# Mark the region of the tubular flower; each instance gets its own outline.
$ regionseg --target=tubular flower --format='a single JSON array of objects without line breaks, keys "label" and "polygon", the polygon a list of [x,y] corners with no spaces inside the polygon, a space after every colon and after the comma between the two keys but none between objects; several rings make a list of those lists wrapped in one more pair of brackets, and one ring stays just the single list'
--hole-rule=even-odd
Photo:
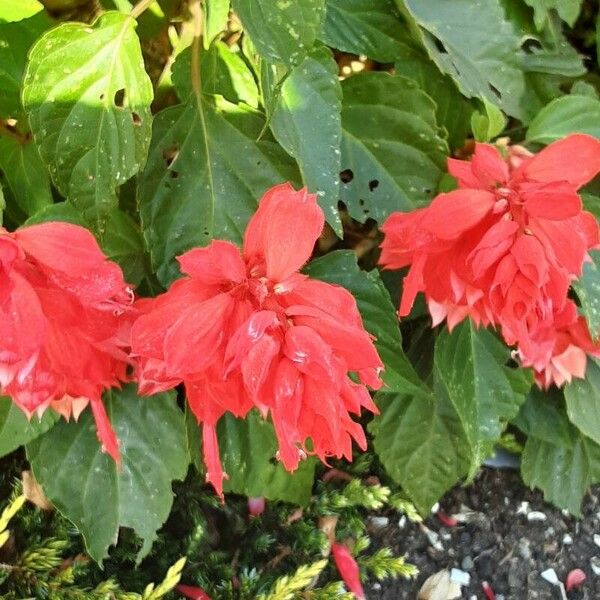
[{"label": "tubular flower", "polygon": [[72,416],[76,418],[89,403],[95,417],[98,435],[105,449],[118,463],[120,459],[117,440],[109,421],[101,398],[103,391],[127,379],[128,325],[132,311],[133,293],[124,280],[120,268],[105,257],[91,233],[84,228],[70,224],[53,222],[22,228],[12,234],[0,227],[0,392],[9,396],[30,417],[34,412],[41,415],[49,406],[68,419]]},{"label": "tubular flower", "polygon": [[[242,418],[255,406],[265,417],[270,414],[279,444],[279,457],[287,470],[294,470],[303,456],[314,454],[324,461],[330,456],[351,458],[351,439],[364,449],[366,442],[362,427],[351,419],[351,414],[360,414],[362,408],[377,411],[364,384],[376,389],[382,384],[378,376],[383,365],[363,324],[352,295],[341,287],[309,279],[298,271],[308,259],[325,223],[323,213],[317,204],[315,196],[284,183],[267,191],[245,232],[243,251],[226,241],[213,241],[208,247],[193,249],[178,258],[184,277],[174,283],[165,294],[140,304],[141,315],[132,328],[132,352],[137,361],[140,392],[153,393],[184,383],[189,404],[203,429],[203,450],[208,479],[222,496],[222,472],[215,426],[225,411]],[[348,376],[348,371],[357,373],[361,383],[354,383]]]},{"label": "tubular flower", "polygon": [[471,161],[448,159],[449,172],[458,180],[459,189],[437,196],[428,207],[405,214],[397,213],[390,216],[382,228],[386,236],[382,246],[381,263],[388,268],[410,267],[404,286],[399,312],[400,317],[408,315],[418,292],[424,292],[434,325],[446,320],[450,329],[468,316],[478,324],[499,326],[506,343],[517,346],[525,361],[539,372],[545,371],[557,347],[557,322],[564,328],[577,321],[577,313],[567,295],[571,282],[580,275],[589,250],[599,244],[598,225],[593,215],[583,210],[577,190],[600,172],[600,142],[587,135],[572,135],[550,145],[535,156],[520,146],[509,147],[504,158],[494,146],[478,143]]}]

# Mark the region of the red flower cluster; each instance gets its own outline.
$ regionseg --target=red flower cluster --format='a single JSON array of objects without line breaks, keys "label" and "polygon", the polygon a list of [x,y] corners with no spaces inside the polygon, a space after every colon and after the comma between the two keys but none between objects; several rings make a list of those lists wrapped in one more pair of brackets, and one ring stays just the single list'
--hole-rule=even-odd
[{"label": "red flower cluster", "polygon": [[418,292],[424,292],[435,325],[446,319],[450,330],[467,316],[478,324],[499,326],[506,343],[517,346],[522,365],[534,367],[540,385],[562,384],[573,376],[582,377],[585,371],[586,353],[600,355],[600,345],[593,343],[584,321],[578,317],[576,305],[567,295],[571,282],[580,275],[589,250],[599,245],[599,227],[593,215],[583,210],[577,190],[600,172],[600,142],[587,135],[572,135],[550,145],[535,156],[520,146],[507,147],[504,156],[492,145],[477,144],[471,161],[449,159],[449,171],[458,181],[459,189],[437,196],[428,207],[408,213],[391,215],[383,227],[385,238],[382,247],[381,263],[388,268],[411,267],[404,283],[399,315],[408,316]]},{"label": "red flower cluster", "polygon": [[9,396],[28,416],[35,412],[40,416],[49,406],[67,418],[76,417],[91,402],[99,437],[106,451],[118,462],[119,458],[118,444],[101,399],[103,391],[127,379],[128,354],[128,326],[132,312],[133,293],[124,280],[120,267],[106,259],[91,233],[84,228],[64,223],[49,223],[22,228],[13,234],[0,227],[0,392]]},{"label": "red flower cluster", "polygon": [[193,249],[178,258],[185,277],[175,282],[166,293],[152,300],[140,300],[139,309],[143,312],[132,328],[131,348],[138,365],[140,391],[149,395],[184,383],[189,404],[202,427],[207,478],[221,496],[223,477],[215,425],[227,410],[240,418],[255,406],[265,417],[270,414],[279,444],[279,456],[286,469],[294,471],[303,455],[314,454],[324,461],[330,456],[351,458],[352,438],[364,449],[367,443],[361,426],[350,418],[365,408],[377,412],[365,386],[349,379],[348,372],[356,372],[361,382],[375,389],[382,385],[378,375],[383,366],[370,337],[364,328],[353,296],[344,288],[311,279],[297,272],[309,258],[325,222],[315,197],[302,190],[296,193],[288,183],[268,190],[246,229],[242,253],[234,244],[214,240],[208,247]]}]

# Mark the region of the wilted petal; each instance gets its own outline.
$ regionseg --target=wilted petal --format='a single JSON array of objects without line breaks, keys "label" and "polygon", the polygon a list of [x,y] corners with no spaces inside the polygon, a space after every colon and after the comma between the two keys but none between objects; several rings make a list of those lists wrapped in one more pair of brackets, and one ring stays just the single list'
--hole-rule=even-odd
[{"label": "wilted petal", "polygon": [[358,565],[356,561],[352,556],[347,546],[339,543],[334,543],[331,548],[332,553],[337,569],[341,576],[347,588],[360,600],[365,599],[364,591],[360,579],[360,573]]}]

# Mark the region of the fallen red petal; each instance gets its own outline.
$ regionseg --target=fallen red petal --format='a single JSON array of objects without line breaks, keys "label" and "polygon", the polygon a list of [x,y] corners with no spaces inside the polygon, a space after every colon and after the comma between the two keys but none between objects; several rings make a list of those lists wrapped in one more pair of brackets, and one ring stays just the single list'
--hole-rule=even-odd
[{"label": "fallen red petal", "polygon": [[482,584],[482,589],[487,599],[488,600],[496,600],[496,598],[494,593],[489,583],[485,581]]},{"label": "fallen red petal", "polygon": [[178,585],[176,588],[178,592],[187,598],[191,600],[212,600],[201,588],[191,586],[183,585]]},{"label": "fallen red petal", "polygon": [[574,569],[569,572],[566,579],[565,588],[567,592],[572,590],[572,589],[580,587],[587,578],[585,573],[580,569]]}]

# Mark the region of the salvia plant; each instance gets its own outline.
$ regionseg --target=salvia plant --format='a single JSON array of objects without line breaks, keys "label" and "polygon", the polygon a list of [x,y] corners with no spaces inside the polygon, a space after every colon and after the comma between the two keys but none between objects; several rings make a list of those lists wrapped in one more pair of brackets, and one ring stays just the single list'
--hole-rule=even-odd
[{"label": "salvia plant", "polygon": [[[173,483],[189,474],[211,487],[217,507],[230,493],[312,507],[321,516],[357,506],[395,506],[413,516],[424,515],[454,484],[471,481],[498,446],[518,452],[524,484],[542,489],[546,499],[577,516],[587,487],[600,481],[600,187],[600,106],[593,6],[577,0],[140,0],[1,0],[0,19],[0,456],[22,448],[47,499],[82,533],[87,553],[101,565],[124,527],[138,535],[137,562],[147,556],[173,505]],[[367,447],[403,495],[351,481],[344,493],[325,489],[314,498],[316,465],[360,458]],[[325,544],[351,592],[360,597],[360,515],[338,526]],[[314,556],[268,589],[250,588],[262,598],[288,598],[305,588],[326,567]],[[413,572],[384,549],[361,562],[378,576]],[[61,553],[60,541],[51,541],[37,551],[51,562]],[[175,581],[183,565],[178,562],[165,581]],[[158,598],[167,584],[148,590],[149,598]],[[335,584],[320,597],[347,592]]]}]

